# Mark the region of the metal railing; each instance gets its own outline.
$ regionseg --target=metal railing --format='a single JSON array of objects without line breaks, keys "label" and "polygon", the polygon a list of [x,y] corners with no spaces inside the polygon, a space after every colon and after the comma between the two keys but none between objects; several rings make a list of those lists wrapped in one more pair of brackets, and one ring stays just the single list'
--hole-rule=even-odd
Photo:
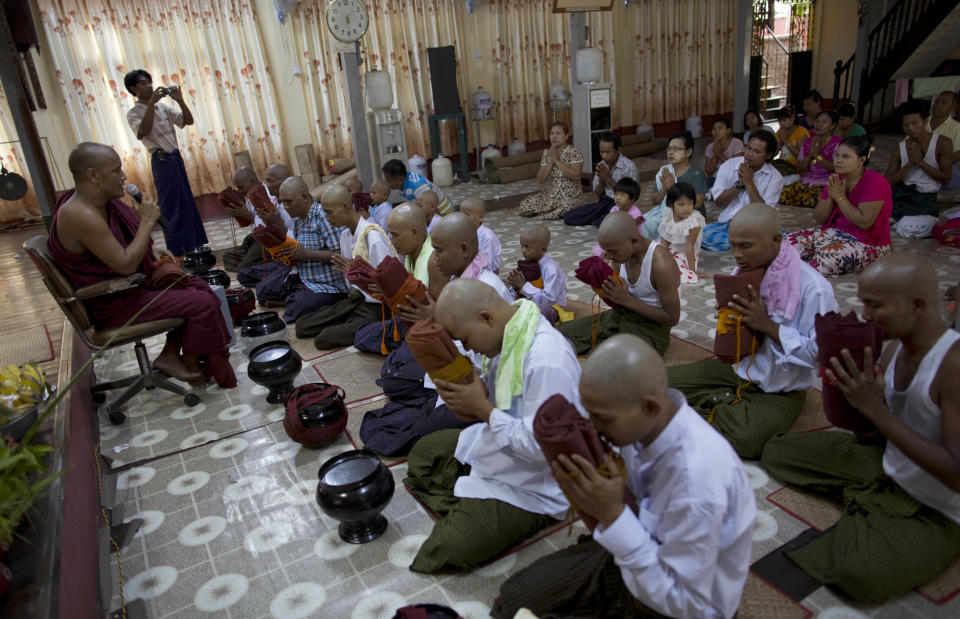
[{"label": "metal railing", "polygon": [[841,60],[837,60],[834,72],[833,103],[834,109],[838,108],[840,104],[850,102],[853,78],[853,67],[855,55],[852,55],[845,63]]}]

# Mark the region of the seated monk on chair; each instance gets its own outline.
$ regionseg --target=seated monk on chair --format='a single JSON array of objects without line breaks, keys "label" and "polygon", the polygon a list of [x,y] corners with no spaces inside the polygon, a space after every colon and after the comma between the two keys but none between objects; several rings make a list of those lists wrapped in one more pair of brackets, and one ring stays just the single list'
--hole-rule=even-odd
[{"label": "seated monk on chair", "polygon": [[471,570],[507,550],[534,532],[564,517],[569,505],[554,478],[530,427],[540,405],[556,393],[577,404],[580,366],[568,342],[543,318],[534,302],[524,299],[509,304],[496,290],[481,282],[460,278],[447,284],[436,303],[435,317],[442,327],[476,357],[480,367],[468,385],[437,380],[437,388],[449,408],[460,418],[480,421],[463,430],[444,430],[422,437],[410,452],[405,485],[438,516],[430,536],[425,540],[411,566],[412,571],[431,573],[450,569]]},{"label": "seated monk on chair", "polygon": [[[332,255],[332,265],[340,272],[346,274],[354,258],[361,258],[375,268],[388,256],[396,257],[396,252],[385,231],[376,224],[366,219],[355,209],[350,191],[344,185],[332,185],[325,190],[321,197],[322,208],[329,223],[336,228],[344,228],[339,240],[340,253]],[[296,337],[313,337],[316,347],[321,350],[351,345],[359,328],[368,323],[381,320],[384,313],[383,304],[355,285],[351,285],[351,289],[346,298],[330,305],[301,315],[296,324]]]},{"label": "seated monk on chair", "polygon": [[76,146],[69,156],[68,163],[76,188],[62,197],[55,212],[47,245],[53,259],[77,288],[90,286],[102,281],[139,273],[145,275],[146,283],[141,286],[94,298],[85,303],[97,327],[119,327],[142,309],[135,323],[172,318],[184,318],[185,325],[168,333],[166,344],[153,363],[154,369],[196,387],[204,387],[207,383],[199,362],[201,357],[207,357],[206,373],[216,378],[221,387],[236,387],[236,378],[228,360],[230,335],[222,314],[220,301],[203,279],[187,275],[177,287],[164,290],[150,285],[150,280],[162,253],[172,260],[168,252],[154,252],[150,234],[160,215],[159,207],[149,198],[142,200],[140,216],[121,200],[126,179],[119,156],[111,147],[86,141]]},{"label": "seated monk on chair", "polygon": [[860,278],[858,295],[863,304],[863,318],[883,325],[886,339],[893,340],[883,352],[864,349],[862,369],[847,349],[841,350],[841,358],[832,357],[824,379],[835,383],[850,405],[871,422],[886,441],[861,442],[852,433],[836,431],[785,434],[769,440],[762,454],[762,464],[773,476],[788,484],[842,498],[846,506],[837,524],[786,555],[820,583],[836,586],[855,599],[876,602],[897,596],[933,579],[960,558],[960,432],[960,334],[944,325],[938,306],[938,276],[932,264],[923,257],[908,253],[893,253],[870,265]]},{"label": "seated monk on chair", "polygon": [[[743,353],[735,367],[714,358],[668,368],[670,386],[684,392],[689,403],[717,429],[743,458],[757,458],[770,438],[789,429],[802,409],[807,390],[813,387],[819,365],[814,325],[814,316],[839,309],[831,285],[820,273],[803,261],[792,245],[783,241],[779,216],[775,210],[764,204],[750,204],[739,211],[730,223],[729,238],[739,271],[764,270],[759,290],[749,287],[749,297],[735,295],[728,307],[762,340]],[[724,313],[727,328],[736,328],[738,317]]]},{"label": "seated monk on chair", "polygon": [[600,312],[598,316],[586,316],[558,325],[560,332],[572,342],[578,355],[586,353],[603,340],[618,333],[629,333],[642,338],[663,355],[669,343],[670,328],[680,321],[680,273],[678,265],[667,249],[641,235],[633,217],[624,212],[612,212],[603,220],[598,233],[598,240],[607,257],[618,266],[619,283],[612,276],[603,283],[602,296],[621,307]]},{"label": "seated monk on chair", "polygon": [[[591,535],[583,535],[578,543],[542,558],[505,580],[491,614],[498,619],[510,619],[523,607],[541,616],[668,617],[732,617],[736,613],[750,563],[756,511],[754,492],[741,461],[726,442],[686,402],[682,394],[668,388],[665,364],[651,347],[635,336],[616,335],[597,347],[584,363],[580,384],[581,401],[597,431],[620,448],[625,475],[606,475],[580,453],[558,455],[552,464],[555,477],[571,502],[598,522]],[[638,512],[630,503],[643,505]]]}]

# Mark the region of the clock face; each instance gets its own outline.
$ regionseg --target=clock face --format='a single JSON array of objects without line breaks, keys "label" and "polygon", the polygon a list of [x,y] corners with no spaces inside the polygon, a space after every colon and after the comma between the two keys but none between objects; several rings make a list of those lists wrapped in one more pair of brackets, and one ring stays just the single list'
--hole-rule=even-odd
[{"label": "clock face", "polygon": [[325,15],[327,24],[330,31],[339,41],[352,42],[356,41],[364,35],[369,25],[369,17],[367,9],[361,0],[332,0],[328,6]]}]

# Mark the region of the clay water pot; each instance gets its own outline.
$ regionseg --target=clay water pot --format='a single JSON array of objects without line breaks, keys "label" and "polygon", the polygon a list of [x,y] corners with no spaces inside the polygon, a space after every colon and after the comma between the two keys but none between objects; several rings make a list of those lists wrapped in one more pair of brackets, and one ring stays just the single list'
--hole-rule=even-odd
[{"label": "clay water pot", "polygon": [[360,544],[371,542],[381,536],[387,529],[387,520],[381,513],[393,496],[395,484],[391,473],[374,452],[365,449],[343,452],[326,461],[320,468],[318,474],[317,501],[321,509],[330,517],[341,522],[337,530],[341,539],[347,543]]},{"label": "clay water pot", "polygon": [[251,350],[247,369],[249,378],[254,382],[269,389],[266,401],[273,404],[282,402],[288,393],[293,390],[293,383],[302,368],[302,361],[298,353],[294,351],[288,342],[281,340],[276,340],[263,343]]},{"label": "clay water pot", "polygon": [[210,270],[216,263],[216,258],[208,246],[201,246],[196,248],[185,251],[182,264],[184,270],[194,275]]},{"label": "clay water pot", "polygon": [[230,287],[231,279],[225,270],[217,269],[200,272],[197,276],[207,282],[210,286],[217,285],[222,286],[225,290]]}]

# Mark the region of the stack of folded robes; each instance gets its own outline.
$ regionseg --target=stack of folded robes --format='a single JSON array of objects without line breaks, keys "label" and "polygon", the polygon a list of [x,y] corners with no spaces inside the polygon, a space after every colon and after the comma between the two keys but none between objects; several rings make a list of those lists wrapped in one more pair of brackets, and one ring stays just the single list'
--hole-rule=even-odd
[{"label": "stack of folded robes", "polygon": [[433,317],[414,323],[407,334],[405,340],[413,356],[422,368],[430,375],[431,379],[463,384],[467,384],[473,381],[473,368],[469,359],[462,355],[447,332]]},{"label": "stack of folded robes", "polygon": [[398,313],[398,305],[410,303],[405,299],[408,295],[421,303],[427,303],[426,286],[407,271],[403,263],[392,256],[388,256],[378,265],[373,276],[375,282],[381,290],[385,302],[394,313]]},{"label": "stack of folded robes", "polygon": [[618,274],[614,273],[610,266],[599,257],[592,256],[581,261],[576,269],[575,274],[576,278],[590,286],[599,297],[613,309],[620,309],[621,306],[608,300],[602,293],[602,285],[608,278],[612,277],[616,283],[620,284],[621,280]]},{"label": "stack of folded robes", "polygon": [[517,269],[527,282],[540,289],[543,289],[544,285],[541,270],[538,261],[524,259],[517,262]]},{"label": "stack of folded robes", "polygon": [[268,194],[266,187],[262,184],[258,184],[249,190],[246,196],[258,214],[267,213],[275,211],[276,209]]},{"label": "stack of folded robes", "polygon": [[745,299],[751,298],[747,286],[752,286],[755,292],[759,292],[764,273],[761,268],[732,275],[714,275],[714,280],[718,312],[718,320],[713,351],[717,358],[725,363],[739,363],[740,359],[750,356],[759,346],[759,336],[747,326],[738,322],[741,314],[727,306],[735,295]]},{"label": "stack of folded robes", "polygon": [[[218,194],[218,201],[225,209],[232,208],[240,208],[245,207],[244,197],[239,191],[232,187],[228,187]],[[239,225],[244,226],[249,225],[250,220],[234,216],[234,218]]]},{"label": "stack of folded robes", "polygon": [[375,268],[367,261],[360,257],[355,257],[351,263],[345,274],[346,281],[356,286],[368,294],[370,294],[369,289],[370,284],[374,283]]},{"label": "stack of folded robes", "polygon": [[[576,407],[559,394],[555,394],[546,400],[539,408],[533,422],[533,433],[548,463],[552,463],[561,454],[568,456],[578,454],[591,462],[602,476],[610,478],[618,476],[626,478],[625,468],[622,461],[609,445],[602,440],[591,422],[582,416]],[[636,500],[629,488],[624,486],[624,504],[636,514],[640,514]],[[598,523],[596,519],[590,516],[571,501],[571,506],[579,511],[585,525],[592,532]]]},{"label": "stack of folded robes", "polygon": [[269,252],[274,259],[279,261],[286,265],[290,265],[290,261],[286,256],[277,258],[276,254],[282,250],[288,247],[297,245],[296,241],[288,237],[285,227],[274,224],[267,224],[265,225],[257,226],[251,233],[254,239],[264,248]]},{"label": "stack of folded robes", "polygon": [[863,367],[865,347],[871,347],[874,361],[878,361],[883,346],[884,328],[881,324],[859,320],[855,312],[851,311],[846,315],[835,312],[815,316],[815,326],[821,377],[823,377],[822,399],[825,413],[828,421],[837,427],[857,433],[867,433],[875,430],[875,425],[849,404],[842,392],[825,377],[825,369],[833,369],[829,359],[836,357],[845,369],[846,365],[840,351],[847,349],[860,369],[864,371],[873,371]]}]

